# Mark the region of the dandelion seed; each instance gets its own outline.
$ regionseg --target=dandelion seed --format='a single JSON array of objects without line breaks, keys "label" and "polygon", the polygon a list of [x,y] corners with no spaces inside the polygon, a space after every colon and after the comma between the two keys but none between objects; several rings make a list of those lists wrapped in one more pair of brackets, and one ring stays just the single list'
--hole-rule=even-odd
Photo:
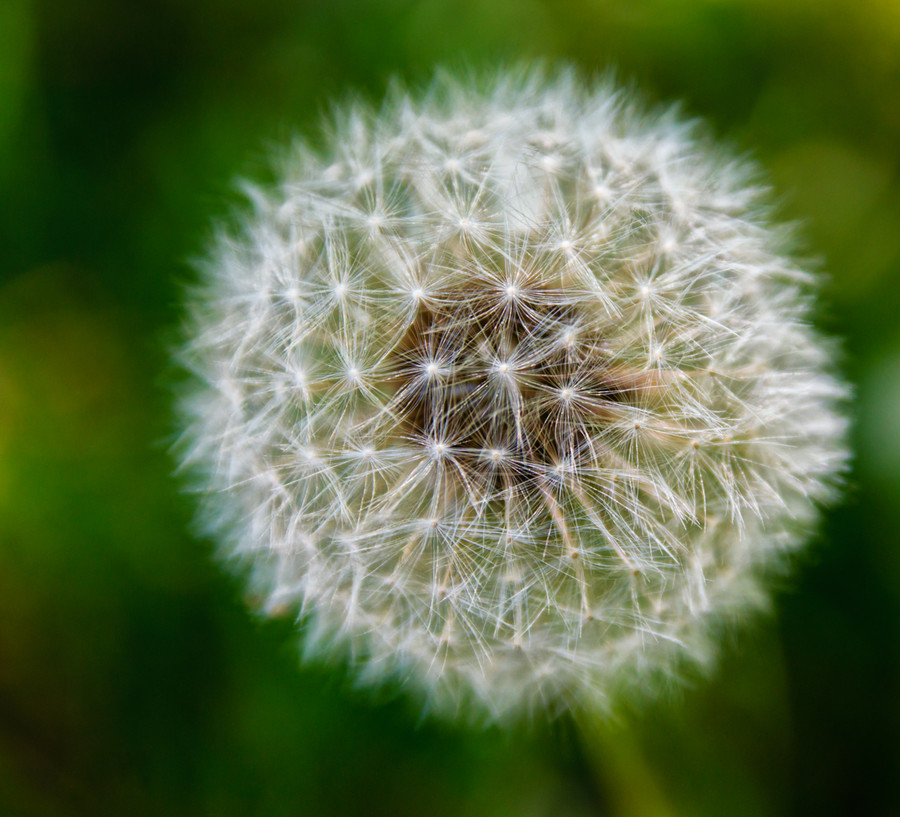
[{"label": "dandelion seed", "polygon": [[190,308],[183,361],[198,377],[180,405],[186,428],[180,453],[205,495],[204,519],[226,552],[241,556],[267,609],[295,609],[307,624],[309,649],[346,645],[370,680],[407,679],[445,712],[469,708],[496,718],[537,706],[611,708],[619,695],[646,692],[687,662],[707,663],[717,627],[758,605],[765,573],[801,544],[845,466],[844,388],[831,371],[832,346],[809,325],[812,278],[787,256],[781,230],[769,229],[751,170],[733,161],[668,112],[652,114],[610,85],[583,87],[572,75],[502,74],[484,88],[440,78],[436,92],[418,100],[399,91],[378,114],[357,107],[339,119],[324,157],[298,147],[289,181],[256,199],[240,233],[217,242]]}]

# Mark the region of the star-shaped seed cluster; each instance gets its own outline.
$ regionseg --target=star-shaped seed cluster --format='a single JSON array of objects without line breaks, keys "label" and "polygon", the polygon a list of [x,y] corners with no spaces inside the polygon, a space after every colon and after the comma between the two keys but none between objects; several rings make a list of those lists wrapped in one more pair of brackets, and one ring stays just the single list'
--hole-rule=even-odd
[{"label": "star-shaped seed cluster", "polygon": [[379,112],[353,105],[337,116],[324,151],[296,146],[283,162],[285,176],[274,190],[251,190],[255,206],[241,226],[217,241],[189,307],[183,359],[196,376],[180,405],[186,428],[180,453],[206,495],[204,519],[229,554],[239,554],[266,609],[298,613],[311,650],[347,646],[365,679],[402,678],[421,688],[435,706],[500,716],[538,705],[607,707],[620,691],[649,689],[687,661],[706,662],[715,626],[761,603],[761,577],[806,537],[845,463],[843,387],[831,373],[833,349],[808,323],[815,280],[785,253],[784,231],[771,227],[752,169],[722,153],[671,111],[650,113],[608,83],[586,87],[570,73],[519,72],[479,84],[443,77],[418,98],[397,89]]}]

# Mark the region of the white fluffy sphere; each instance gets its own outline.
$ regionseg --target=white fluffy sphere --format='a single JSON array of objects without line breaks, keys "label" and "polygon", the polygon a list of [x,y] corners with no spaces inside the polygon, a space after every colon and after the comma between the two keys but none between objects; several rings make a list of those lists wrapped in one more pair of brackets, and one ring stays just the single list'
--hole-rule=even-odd
[{"label": "white fluffy sphere", "polygon": [[687,660],[705,662],[714,625],[761,602],[760,577],[805,538],[845,461],[842,387],[830,372],[833,349],[808,323],[813,278],[785,256],[781,232],[771,229],[748,166],[724,156],[672,112],[649,113],[609,85],[584,87],[570,74],[519,73],[478,85],[441,78],[419,98],[396,90],[379,113],[354,105],[337,117],[324,151],[294,147],[275,190],[253,190],[254,209],[239,230],[218,240],[189,309],[184,359],[197,377],[180,404],[186,425],[182,455],[207,495],[204,518],[226,552],[242,556],[269,609],[294,609],[305,623],[310,648],[348,647],[366,679],[403,678],[422,688],[433,703],[500,715],[538,704],[606,706],[621,689],[643,690]]}]

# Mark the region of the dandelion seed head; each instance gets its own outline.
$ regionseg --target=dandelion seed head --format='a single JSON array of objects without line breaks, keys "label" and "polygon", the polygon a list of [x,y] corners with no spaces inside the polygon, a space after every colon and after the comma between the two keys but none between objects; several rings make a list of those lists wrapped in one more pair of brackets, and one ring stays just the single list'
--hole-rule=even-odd
[{"label": "dandelion seed head", "polygon": [[185,430],[179,454],[204,494],[203,519],[226,553],[238,555],[265,610],[293,609],[304,619],[308,650],[345,647],[369,682],[400,679],[419,689],[437,710],[501,717],[537,707],[611,709],[620,695],[654,690],[686,664],[708,663],[718,628],[760,604],[766,575],[803,542],[846,467],[844,388],[832,371],[833,346],[809,322],[815,279],[791,259],[780,230],[771,228],[753,170],[724,154],[671,112],[650,112],[612,84],[584,85],[573,75],[518,72],[480,84],[442,77],[425,96],[397,90],[378,113],[356,105],[338,116],[324,152],[298,146],[289,157],[290,177],[267,193],[253,188],[254,209],[238,230],[217,240],[189,308],[183,360],[196,378],[180,404]]}]

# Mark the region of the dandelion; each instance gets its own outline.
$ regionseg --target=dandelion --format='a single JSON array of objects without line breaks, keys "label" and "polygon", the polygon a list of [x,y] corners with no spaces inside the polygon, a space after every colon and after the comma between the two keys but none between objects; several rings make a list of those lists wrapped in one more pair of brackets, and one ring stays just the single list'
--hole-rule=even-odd
[{"label": "dandelion", "polygon": [[196,376],[180,407],[186,426],[181,453],[205,494],[204,520],[227,554],[240,556],[266,611],[295,611],[311,651],[347,650],[366,681],[404,680],[444,712],[464,707],[495,717],[537,706],[609,708],[620,694],[651,690],[685,664],[709,662],[716,629],[763,602],[764,576],[804,541],[845,464],[843,388],[830,371],[834,348],[808,324],[815,280],[786,254],[784,233],[772,227],[752,167],[724,155],[672,111],[650,112],[608,83],[585,88],[572,74],[501,74],[483,86],[442,77],[418,99],[396,89],[378,113],[356,104],[337,115],[327,148],[294,147],[277,188],[251,191],[254,208],[238,231],[218,239],[190,306],[183,359]]}]

